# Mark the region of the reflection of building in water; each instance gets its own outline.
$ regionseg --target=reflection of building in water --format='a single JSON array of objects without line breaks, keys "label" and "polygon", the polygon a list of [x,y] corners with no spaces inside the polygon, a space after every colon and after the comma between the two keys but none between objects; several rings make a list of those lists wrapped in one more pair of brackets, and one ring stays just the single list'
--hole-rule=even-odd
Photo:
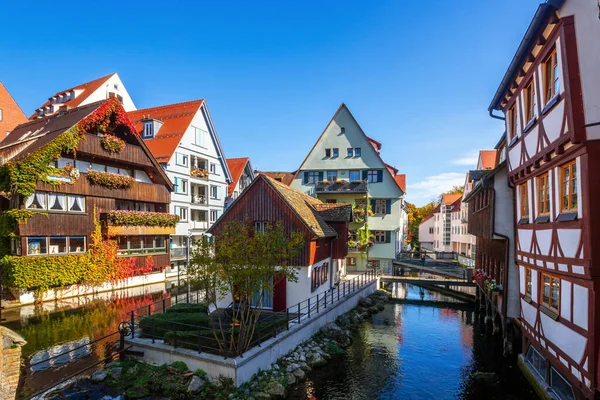
[{"label": "reflection of building in water", "polygon": [[90,337],[86,337],[81,339],[72,341],[61,345],[54,346],[43,351],[39,351],[31,356],[30,364],[36,364],[31,367],[32,372],[43,371],[53,367],[58,367],[79,359],[90,354],[91,352]]}]

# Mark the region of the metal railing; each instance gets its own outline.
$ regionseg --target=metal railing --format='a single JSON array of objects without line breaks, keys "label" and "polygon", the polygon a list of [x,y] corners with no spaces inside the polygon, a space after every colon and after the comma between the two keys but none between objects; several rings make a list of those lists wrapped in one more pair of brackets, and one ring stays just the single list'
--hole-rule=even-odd
[{"label": "metal railing", "polygon": [[[187,317],[184,309],[180,314],[185,317],[164,318],[158,315],[166,312],[175,305],[183,303],[191,305],[203,303],[204,298],[201,292],[189,293],[167,299],[163,299],[130,312],[131,338],[140,337],[151,339],[153,343],[160,340],[175,347],[182,347],[226,357],[236,357],[256,346],[260,346],[263,342],[296,324],[301,324],[327,311],[377,279],[377,274],[373,269],[363,274],[341,282],[337,286],[309,298],[282,311],[273,312],[263,310],[252,333],[242,332],[248,336],[242,349],[225,348],[225,344],[238,339],[241,331],[239,327],[227,314],[226,310],[218,310],[206,317]],[[199,307],[196,312],[201,313]]]},{"label": "metal railing", "polygon": [[170,251],[170,255],[171,259],[178,258],[186,258],[187,254],[187,248],[185,247],[178,247],[174,248],[171,248]]}]

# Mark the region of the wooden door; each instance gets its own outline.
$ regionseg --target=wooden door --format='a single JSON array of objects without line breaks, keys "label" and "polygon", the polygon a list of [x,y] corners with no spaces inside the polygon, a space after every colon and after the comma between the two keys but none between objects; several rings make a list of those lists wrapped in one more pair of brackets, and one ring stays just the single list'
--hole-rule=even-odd
[{"label": "wooden door", "polygon": [[274,279],[273,301],[273,311],[285,311],[287,307],[286,296],[286,279],[280,275],[276,275],[273,279]]}]

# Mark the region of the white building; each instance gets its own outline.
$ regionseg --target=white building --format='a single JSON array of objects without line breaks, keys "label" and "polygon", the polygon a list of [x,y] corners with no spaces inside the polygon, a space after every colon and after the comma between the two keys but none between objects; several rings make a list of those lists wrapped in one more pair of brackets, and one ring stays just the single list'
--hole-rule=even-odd
[{"label": "white building", "polygon": [[64,90],[58,92],[52,96],[40,107],[35,110],[34,114],[30,116],[30,119],[39,118],[53,114],[61,110],[65,110],[107,99],[113,97],[117,97],[120,101],[126,111],[135,111],[136,107],[117,73],[114,73],[98,79]]},{"label": "white building", "polygon": [[206,231],[223,213],[227,196],[227,188],[232,179],[222,148],[205,101],[197,100],[129,112],[130,118],[154,156],[167,172],[168,177],[176,185],[171,197],[170,212],[180,216],[181,220],[177,226],[176,233],[171,239],[171,265],[172,271],[185,264],[187,256],[188,238],[198,236]]},{"label": "white building", "polygon": [[[352,204],[364,210],[362,218],[355,209],[354,221],[350,227],[350,243],[358,245],[351,249],[346,261],[348,271],[363,271],[368,267],[391,267],[392,261],[403,247],[407,217],[407,211],[404,198],[405,176],[397,174],[397,170],[384,162],[380,156],[381,144],[366,135],[345,104],[341,104],[337,111],[295,174],[291,187],[318,198],[327,203],[343,203]],[[362,250],[358,244],[362,233],[366,232],[368,228],[373,236],[370,241]]]},{"label": "white building", "polygon": [[234,200],[236,200],[239,196],[250,184],[254,179],[254,172],[249,157],[244,157],[242,158],[228,158],[227,163],[231,174],[232,180],[228,187],[226,203],[227,208]]}]

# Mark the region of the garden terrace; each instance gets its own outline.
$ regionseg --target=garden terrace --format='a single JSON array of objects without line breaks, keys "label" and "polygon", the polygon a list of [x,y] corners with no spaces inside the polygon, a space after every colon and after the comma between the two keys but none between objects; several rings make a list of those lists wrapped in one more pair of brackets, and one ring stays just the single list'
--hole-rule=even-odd
[{"label": "garden terrace", "polygon": [[315,191],[319,193],[368,193],[367,182],[363,181],[350,182],[344,181],[337,181],[335,182],[321,182],[315,186]]}]

